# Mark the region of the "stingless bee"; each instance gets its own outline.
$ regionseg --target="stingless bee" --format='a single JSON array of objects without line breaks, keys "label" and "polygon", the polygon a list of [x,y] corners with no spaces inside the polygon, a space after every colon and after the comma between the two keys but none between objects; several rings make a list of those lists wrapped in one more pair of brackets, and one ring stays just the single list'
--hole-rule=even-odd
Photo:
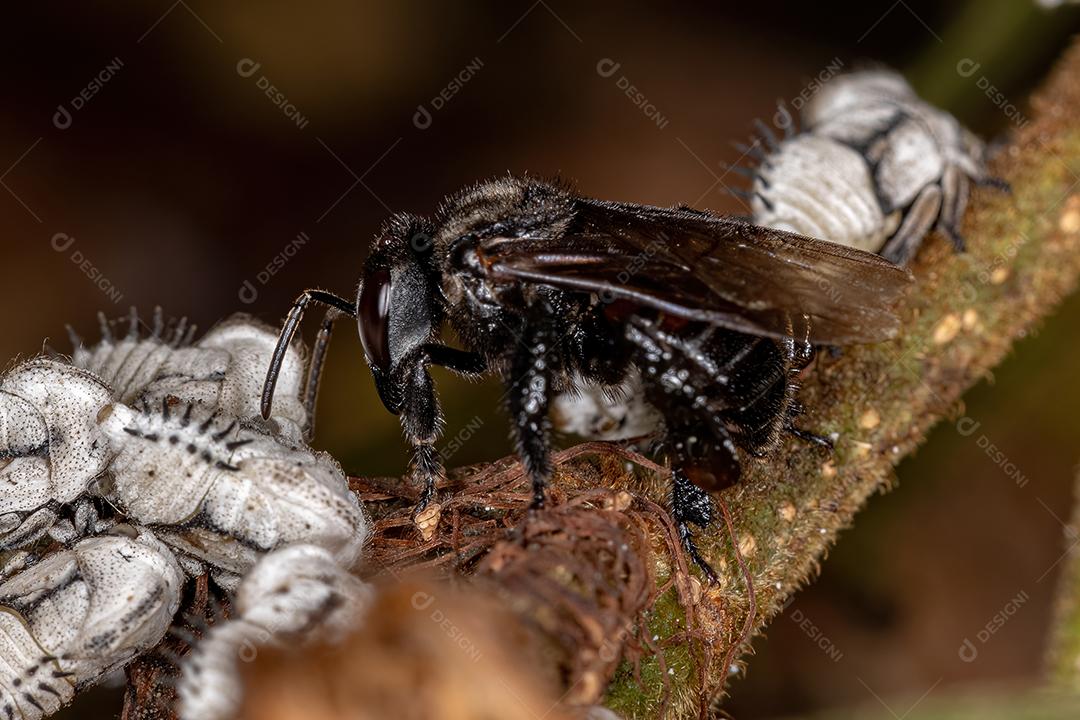
[{"label": "stingless bee", "polygon": [[[663,208],[582,198],[561,185],[512,176],[481,183],[446,199],[432,218],[395,214],[383,228],[366,263],[355,303],[319,289],[299,295],[284,323],[263,389],[262,412],[268,417],[280,364],[308,306],[314,302],[331,308],[319,333],[308,387],[315,387],[334,319],[342,314],[356,318],[364,352],[383,405],[399,417],[414,451],[410,474],[423,488],[416,511],[428,506],[444,471],[435,446],[443,421],[428,365],[438,365],[469,377],[492,371],[502,378],[516,446],[533,486],[533,508],[541,508],[550,474],[549,400],[580,382],[618,387],[633,370],[640,374],[645,398],[663,415],[665,427],[657,445],[672,467],[672,512],[687,552],[710,578],[715,576],[694,545],[689,523],[706,528],[713,518],[710,492],[726,487],[740,478],[739,450],[763,457],[788,433],[827,445],[829,440],[795,428],[797,375],[813,358],[813,346],[876,342],[894,336],[899,322],[891,307],[911,278],[907,271],[868,253],[683,207]],[[440,342],[443,323],[448,322],[464,345],[459,349]]]}]

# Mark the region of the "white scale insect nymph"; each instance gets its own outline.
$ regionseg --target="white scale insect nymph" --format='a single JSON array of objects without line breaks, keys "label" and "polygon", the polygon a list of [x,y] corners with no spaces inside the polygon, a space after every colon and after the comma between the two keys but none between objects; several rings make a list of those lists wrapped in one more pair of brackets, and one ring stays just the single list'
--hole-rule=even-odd
[{"label": "white scale insect nymph", "polygon": [[750,200],[754,223],[789,230],[878,253],[895,262],[905,264],[913,258],[925,237],[935,228],[962,250],[959,228],[972,184],[1001,184],[988,176],[984,159],[985,145],[948,113],[921,100],[901,75],[884,69],[841,74],[820,88],[803,109],[804,132],[793,134],[793,119],[787,114],[784,139],[779,139],[763,122],[758,124],[769,153],[757,147],[747,148],[760,164],[752,170],[736,168],[754,180]]},{"label": "white scale insect nymph", "polygon": [[[329,455],[311,450],[302,441],[309,424],[302,396],[305,364],[302,346],[294,343],[285,355],[274,416],[265,422],[259,412],[259,392],[278,336],[274,328],[239,314],[219,324],[197,341],[184,321],[165,323],[159,310],[148,334],[133,310],[124,333],[112,332],[118,324],[101,320],[102,340],[89,348],[76,337],[73,359],[39,357],[16,366],[0,379],[0,479],[7,489],[0,496],[0,549],[24,548],[6,558],[0,582],[0,718],[43,719],[71,700],[75,694],[159,643],[177,613],[185,576],[209,573],[225,590],[233,590],[262,558],[262,569],[249,580],[240,605],[244,622],[224,624],[218,644],[232,636],[252,642],[252,627],[283,638],[324,628],[342,632],[366,602],[367,588],[349,573],[369,532],[367,519],[340,466]],[[39,557],[45,535],[65,545]]]},{"label": "white scale insect nymph", "polygon": [[355,562],[367,534],[366,520],[337,463],[327,455],[286,443],[231,419],[196,413],[194,404],[183,404],[166,395],[158,407],[146,405],[141,412],[117,403],[101,413],[101,427],[115,453],[107,496],[130,520],[155,528],[161,539],[182,552],[209,564],[220,582],[230,587],[264,553],[294,542],[314,543],[328,550],[347,568]]},{"label": "white scale insect nymph", "polygon": [[59,551],[0,585],[0,718],[30,720],[47,717],[69,702],[77,691],[92,684],[162,640],[178,608],[183,575],[171,552],[145,531],[134,538],[121,535],[108,535],[81,540],[72,549]]},{"label": "white scale insect nymph", "polygon": [[[57,522],[59,505],[75,502],[106,468],[109,460],[109,449],[95,426],[97,413],[110,400],[110,389],[94,375],[58,360],[39,358],[16,366],[0,380],[0,484],[5,489],[0,495],[0,547],[9,548],[30,544],[46,534]],[[89,514],[81,513],[89,521]]]},{"label": "white scale insect nymph", "polygon": [[874,191],[872,176],[864,158],[854,149],[831,138],[804,133],[783,141],[778,152],[767,159],[756,171],[755,194],[751,201],[755,222],[777,229],[800,233],[871,252],[879,251],[898,226],[899,218],[894,216],[887,218]]},{"label": "white scale insect nymph", "polygon": [[[166,323],[159,308],[154,312],[150,334],[142,333],[143,324],[133,308],[128,318],[126,331],[121,335],[103,315],[99,316],[102,339],[89,348],[72,332],[73,364],[93,372],[112,388],[114,399],[129,405],[140,399],[155,403],[168,394],[187,402],[194,402],[224,414],[260,423],[259,396],[269,360],[277,341],[277,329],[243,314],[236,314],[217,324],[196,342],[192,342],[194,328],[183,319]],[[304,357],[299,345],[295,343],[285,357],[279,381],[279,402],[275,403],[271,430],[292,440],[299,440],[308,421],[300,396],[304,373]]]}]

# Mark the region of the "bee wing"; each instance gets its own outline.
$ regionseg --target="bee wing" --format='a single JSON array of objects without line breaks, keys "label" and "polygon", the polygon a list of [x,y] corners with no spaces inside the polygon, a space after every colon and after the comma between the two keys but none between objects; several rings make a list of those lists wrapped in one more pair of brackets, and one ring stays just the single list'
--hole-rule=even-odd
[{"label": "bee wing", "polygon": [[491,238],[480,243],[478,250],[492,280],[521,280],[592,293],[746,333],[774,337],[790,337],[793,325],[802,327],[807,319],[811,343],[837,345],[877,342],[895,336],[900,322],[892,308],[912,278],[909,272],[876,255],[782,231],[773,230],[695,210],[679,208],[661,208],[583,199],[577,201],[574,223],[559,237]]}]

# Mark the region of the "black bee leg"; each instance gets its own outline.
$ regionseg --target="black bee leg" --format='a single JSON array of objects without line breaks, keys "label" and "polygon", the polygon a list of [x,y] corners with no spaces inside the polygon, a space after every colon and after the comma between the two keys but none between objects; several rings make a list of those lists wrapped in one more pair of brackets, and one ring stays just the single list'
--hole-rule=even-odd
[{"label": "black bee leg", "polygon": [[486,364],[482,356],[450,347],[432,343],[423,346],[424,361],[415,364],[412,376],[406,383],[406,398],[402,420],[403,430],[413,446],[413,457],[410,469],[410,476],[422,485],[421,495],[414,510],[414,516],[426,508],[435,497],[438,481],[444,477],[445,472],[440,455],[435,445],[443,424],[443,419],[432,379],[426,369],[428,363],[435,364],[467,376],[475,376],[485,371]]},{"label": "black bee leg", "polygon": [[826,448],[830,451],[834,449],[834,445],[832,441],[829,437],[818,434],[796,427],[790,423],[785,429],[790,434],[804,441]]},{"label": "black bee leg", "polygon": [[448,346],[434,343],[425,344],[423,349],[430,363],[440,366],[467,377],[480,375],[488,369],[484,357],[476,353],[462,350]]},{"label": "black bee leg", "polygon": [[715,583],[719,580],[717,574],[705,559],[699,553],[687,523],[693,523],[704,530],[711,524],[714,510],[710,495],[693,483],[681,469],[673,469],[672,474],[672,513],[680,539],[686,552],[711,583]]},{"label": "black bee leg", "polygon": [[550,384],[550,353],[553,334],[545,321],[541,320],[534,324],[526,324],[524,336],[512,356],[508,385],[506,393],[508,408],[518,453],[532,482],[533,497],[531,509],[540,509],[544,506],[546,485],[551,475],[548,408],[551,393]]},{"label": "black bee leg", "polygon": [[413,448],[413,456],[410,468],[410,477],[422,486],[420,497],[414,511],[414,516],[425,508],[435,498],[437,482],[444,476],[442,461],[435,445],[443,422],[432,379],[423,363],[415,363],[410,377],[406,379],[405,399],[401,420],[403,431]]},{"label": "black bee leg", "polygon": [[438,451],[431,443],[421,442],[415,444],[411,472],[422,481],[423,485],[418,501],[413,511],[414,516],[424,510],[436,496],[438,479],[443,476],[444,470]]},{"label": "black bee leg", "polygon": [[799,428],[794,424],[797,417],[803,414],[804,410],[803,406],[798,400],[793,400],[789,406],[788,413],[784,426],[784,430],[791,435],[807,442],[826,448],[831,451],[834,450],[834,444],[830,438],[804,429]]}]

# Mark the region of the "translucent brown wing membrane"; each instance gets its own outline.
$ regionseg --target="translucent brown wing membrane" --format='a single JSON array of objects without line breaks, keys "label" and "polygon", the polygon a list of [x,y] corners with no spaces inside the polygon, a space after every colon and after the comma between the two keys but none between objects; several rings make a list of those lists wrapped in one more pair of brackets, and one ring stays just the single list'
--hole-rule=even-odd
[{"label": "translucent brown wing membrane", "polygon": [[816,344],[844,345],[882,341],[895,335],[900,324],[893,307],[911,280],[911,273],[875,255],[826,242],[689,209],[662,208],[584,199],[577,201],[574,223],[558,238],[493,238],[482,242],[479,249],[493,279],[516,279],[595,293],[610,299],[621,299],[668,313],[756,335],[787,337],[809,317],[809,339]]}]

